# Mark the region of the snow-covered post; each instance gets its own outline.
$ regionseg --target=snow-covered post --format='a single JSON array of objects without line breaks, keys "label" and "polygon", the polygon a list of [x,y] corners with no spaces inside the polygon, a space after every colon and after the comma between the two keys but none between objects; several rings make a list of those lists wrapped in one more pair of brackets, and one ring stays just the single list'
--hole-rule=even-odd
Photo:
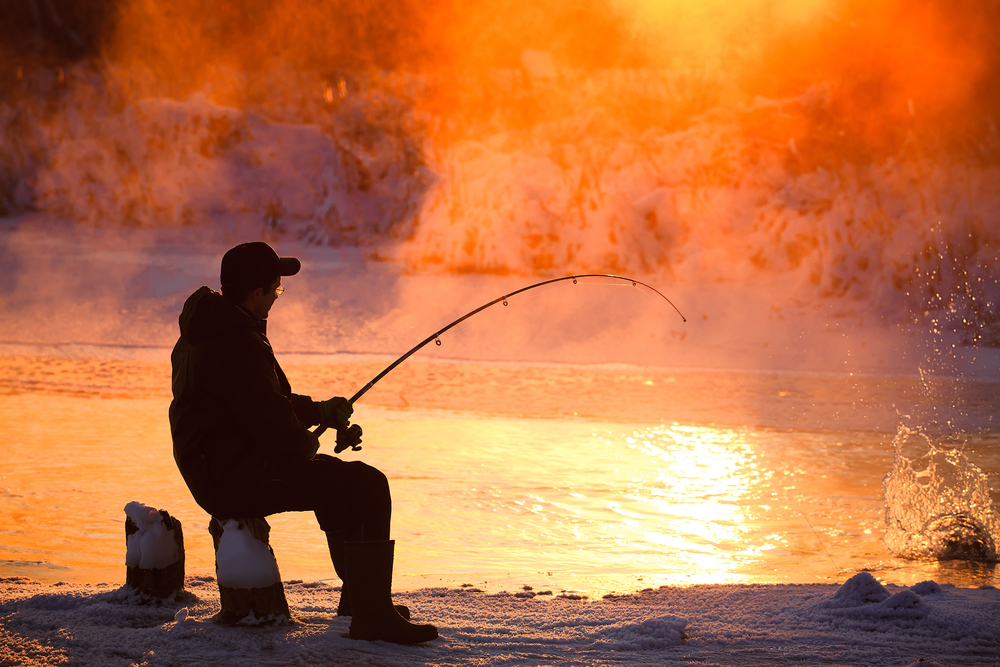
[{"label": "snow-covered post", "polygon": [[166,512],[132,501],[125,506],[126,562],[126,585],[140,592],[162,598],[184,589],[184,549],[181,523]]},{"label": "snow-covered post", "polygon": [[251,624],[280,623],[292,621],[274,554],[269,544],[270,525],[262,518],[220,520],[214,517],[209,524],[209,531],[213,538],[216,554],[216,571],[220,594],[221,611],[213,618],[217,624]]}]

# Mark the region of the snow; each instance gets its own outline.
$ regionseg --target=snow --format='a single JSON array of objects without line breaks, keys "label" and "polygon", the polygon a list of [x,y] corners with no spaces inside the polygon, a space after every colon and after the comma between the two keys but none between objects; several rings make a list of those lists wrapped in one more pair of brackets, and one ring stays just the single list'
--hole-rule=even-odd
[{"label": "snow", "polygon": [[161,516],[157,510],[132,500],[124,509],[126,515],[138,526],[138,531],[127,537],[126,565],[143,569],[164,568],[176,562],[178,558],[178,553],[174,531],[166,529]]},{"label": "snow", "polygon": [[891,596],[886,588],[876,581],[870,573],[862,572],[855,576],[841,587],[834,596],[831,606],[839,606],[852,607],[867,603],[880,602]]},{"label": "snow", "polygon": [[265,588],[280,580],[277,564],[273,554],[267,546],[255,538],[246,527],[236,520],[229,519],[223,526],[223,531],[216,557],[220,585],[232,588]]},{"label": "snow", "polygon": [[[512,665],[675,665],[755,665],[764,664],[891,665],[932,664],[995,665],[1000,661],[1000,592],[996,588],[964,589],[927,581],[912,587],[883,586],[863,571],[842,584],[776,585],[708,585],[658,588],[596,600],[574,600],[558,596],[521,597],[505,592],[489,595],[472,588],[431,588],[394,594],[395,602],[408,605],[416,621],[436,624],[442,636],[427,644],[411,647],[345,639],[350,619],[336,616],[338,589],[323,582],[285,581],[284,586],[296,623],[262,628],[216,626],[210,619],[219,607],[218,589],[211,577],[187,577],[185,592],[160,602],[111,585],[44,585],[22,577],[0,578],[0,664],[34,665],[68,663],[82,666],[151,665],[452,665],[467,664]],[[887,596],[876,600],[870,593],[882,589]]]}]

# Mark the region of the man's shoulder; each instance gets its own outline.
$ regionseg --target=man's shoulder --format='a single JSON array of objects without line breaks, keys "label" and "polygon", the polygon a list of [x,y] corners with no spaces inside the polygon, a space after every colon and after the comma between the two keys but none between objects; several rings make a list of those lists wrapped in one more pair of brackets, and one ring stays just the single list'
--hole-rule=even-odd
[{"label": "man's shoulder", "polygon": [[198,345],[216,338],[237,338],[255,330],[255,323],[248,314],[217,292],[204,285],[193,293],[186,301],[179,319],[180,336],[189,344]]}]

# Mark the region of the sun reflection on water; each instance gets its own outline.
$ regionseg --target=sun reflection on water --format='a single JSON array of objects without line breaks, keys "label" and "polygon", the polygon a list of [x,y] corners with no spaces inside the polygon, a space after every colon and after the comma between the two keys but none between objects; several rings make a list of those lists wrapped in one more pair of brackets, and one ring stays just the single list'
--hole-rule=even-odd
[{"label": "sun reflection on water", "polygon": [[[652,426],[635,432],[581,432],[584,423],[547,432],[543,422],[525,422],[530,433],[497,432],[516,425],[492,421],[479,424],[484,430],[464,434],[465,447],[440,452],[443,471],[462,469],[469,483],[463,492],[448,501],[460,511],[467,506],[465,528],[475,530],[490,547],[481,556],[527,569],[568,571],[583,576],[612,575],[640,572],[659,583],[737,582],[751,580],[763,553],[785,543],[765,514],[770,508],[761,501],[774,495],[770,482],[774,472],[764,469],[755,449],[761,444],[759,433],[732,429],[675,425]],[[413,497],[435,494],[429,487],[412,489]],[[515,449],[494,446],[498,440],[522,443]],[[444,526],[423,526],[423,530],[436,531]],[[466,550],[466,562],[477,557]]]},{"label": "sun reflection on water", "polygon": [[614,511],[633,519],[621,522],[628,540],[643,551],[657,550],[661,554],[653,560],[671,560],[670,569],[682,568],[688,572],[687,580],[708,582],[737,581],[744,578],[734,570],[775,545],[747,539],[751,531],[747,524],[752,519],[747,504],[754,486],[761,478],[753,445],[744,434],[728,429],[674,425],[658,427],[635,433],[625,439],[639,475],[630,478],[623,497],[629,504],[612,503]]}]

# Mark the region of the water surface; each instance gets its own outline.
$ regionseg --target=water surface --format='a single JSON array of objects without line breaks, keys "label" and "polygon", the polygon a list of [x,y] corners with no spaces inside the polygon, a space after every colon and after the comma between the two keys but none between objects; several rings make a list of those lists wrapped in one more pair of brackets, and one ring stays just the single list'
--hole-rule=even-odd
[{"label": "water surface", "polygon": [[[433,364],[433,406],[419,404],[427,374],[399,375],[400,389],[371,395],[358,404],[354,420],[365,427],[364,450],[349,454],[385,470],[393,487],[397,588],[469,584],[488,590],[513,590],[522,586],[592,595],[664,584],[814,582],[843,580],[862,568],[887,581],[908,584],[927,579],[969,586],[1000,583],[992,565],[897,558],[886,548],[881,482],[893,466],[893,443],[900,405],[927,414],[927,392],[916,392],[910,379],[848,378],[594,367],[524,366],[519,405],[503,401],[504,387],[520,369],[512,365],[454,364],[486,388],[472,410],[448,366]],[[5,456],[0,496],[0,576],[21,575],[48,581],[124,581],[124,506],[132,499],[170,511],[184,524],[188,574],[212,574],[214,565],[207,515],[193,503],[172,461],[164,386],[141,378],[159,376],[164,364],[116,370],[116,362],[81,361],[76,373],[90,382],[77,383],[66,368],[44,381],[45,362],[21,359],[22,377],[42,378],[30,388],[9,386],[0,400],[0,440]],[[312,514],[272,516],[272,542],[284,579],[336,579]],[[989,427],[991,384],[948,384],[949,395],[962,395],[964,408],[953,412],[971,427],[947,434],[994,483],[1000,466],[997,432]],[[349,363],[290,365],[290,376],[302,386],[369,370]],[[605,395],[610,376],[619,377],[617,407]],[[668,422],[654,417],[671,410],[683,418]],[[530,404],[538,407],[532,416],[521,416]],[[858,425],[849,429],[852,409]]]}]

